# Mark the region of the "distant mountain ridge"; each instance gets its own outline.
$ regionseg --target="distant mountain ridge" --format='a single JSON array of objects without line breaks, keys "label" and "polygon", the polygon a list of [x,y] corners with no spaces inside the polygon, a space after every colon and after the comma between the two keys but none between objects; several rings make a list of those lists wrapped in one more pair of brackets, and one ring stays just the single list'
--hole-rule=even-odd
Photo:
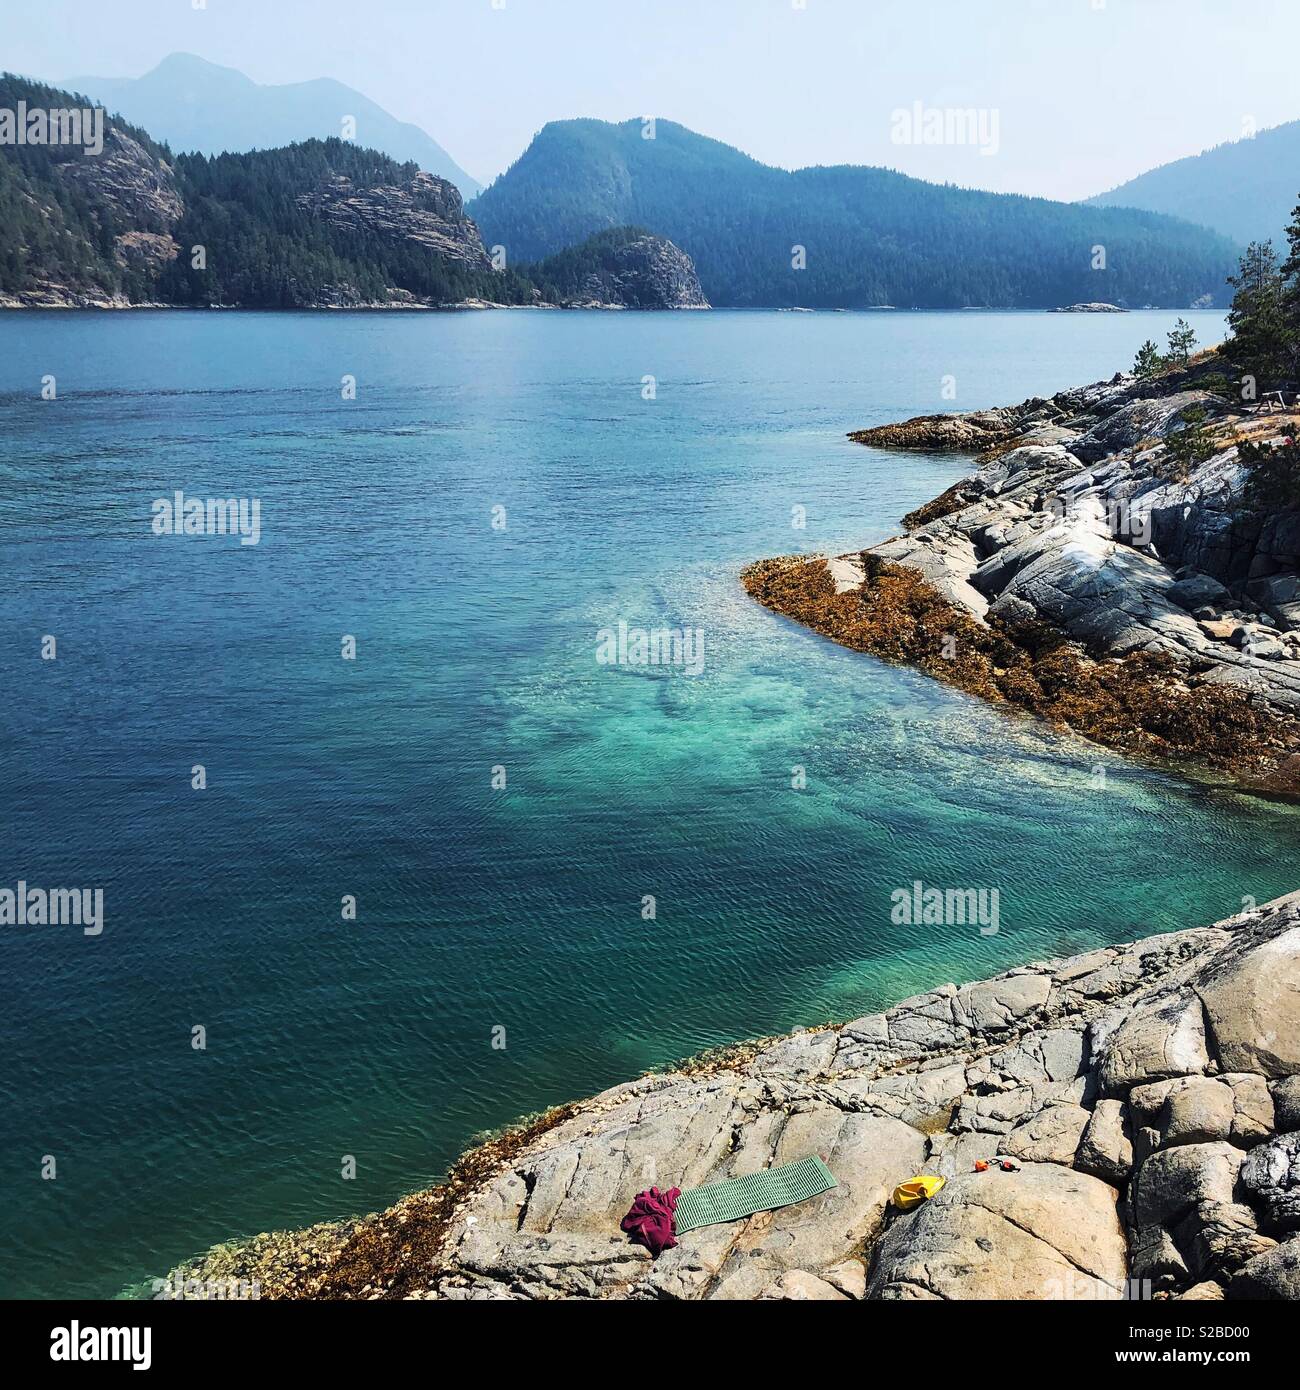
[{"label": "distant mountain ridge", "polygon": [[[224,154],[172,153],[144,130],[110,114],[103,123],[101,143],[0,143],[0,308],[124,308],[139,304],[265,308],[482,307],[494,305],[658,309],[706,307],[690,258],[666,240],[631,228],[604,234],[540,267],[536,278],[493,262],[453,182],[339,138],[305,141],[276,149]],[[79,104],[73,94],[0,72],[0,111],[71,108]]]},{"label": "distant mountain ridge", "polygon": [[355,118],[357,145],[378,150],[401,163],[410,162],[455,184],[467,201],[483,186],[456,163],[443,147],[418,126],[398,120],[365,95],[331,78],[279,85],[261,85],[234,69],[217,65],[191,54],[175,53],[138,79],[87,77],[71,78],[64,86],[87,95],[169,145],[174,152],[196,152],[208,155],[274,148],[309,140],[342,136],[344,117]]},{"label": "distant mountain ridge", "polygon": [[1158,167],[1115,188],[1086,200],[1089,205],[1103,207],[1132,207],[1172,215],[1213,229],[1241,244],[1271,238],[1278,247],[1285,245],[1284,231],[1296,202],[1300,179],[1300,121],[1293,121]]},{"label": "distant mountain ridge", "polygon": [[[483,237],[451,181],[339,137],[217,156],[172,152],[142,128],[113,116],[99,152],[35,143],[0,145],[0,304],[7,307],[116,306],[145,303],[283,308],[500,303],[642,307],[972,308],[1049,308],[1090,301],[1169,307],[1223,303],[1236,257],[1233,243],[1199,226],[1148,212],[1081,206],[930,184],[884,169],[844,167],[782,171],[673,123],[574,121],[548,125],[511,169],[470,206]],[[78,106],[75,95],[3,73],[0,108]]]},{"label": "distant mountain ridge", "polygon": [[1232,242],[1203,228],[1147,212],[1107,209],[929,184],[887,169],[850,166],[781,170],[670,121],[610,123],[581,118],[547,124],[521,157],[468,207],[488,245],[504,245],[512,264],[542,260],[603,230],[635,224],[669,239],[694,259],[704,293],[715,306],[852,308],[879,305],[941,309],[977,307],[1050,308],[1079,302],[1105,301],[1128,307],[1226,304],[1225,279],[1236,263]]}]

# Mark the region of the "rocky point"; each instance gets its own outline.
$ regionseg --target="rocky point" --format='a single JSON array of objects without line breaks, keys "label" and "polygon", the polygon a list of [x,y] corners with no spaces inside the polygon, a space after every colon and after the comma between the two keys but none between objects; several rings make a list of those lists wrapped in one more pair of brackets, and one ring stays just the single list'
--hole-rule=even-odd
[{"label": "rocky point", "polygon": [[[168,1280],[256,1280],[264,1297],[705,1300],[1300,1298],[1300,893],[1215,924],[1024,966],[973,984],[941,986],[878,1014],[743,1046],[682,1069],[646,1076],[557,1111],[466,1156],[445,1187],[413,1196],[377,1216],[221,1246]],[[621,1234],[618,1222],[641,1189],[709,1184],[819,1153],[839,1182],[831,1192],[782,1210],[692,1231],[656,1260]],[[945,1177],[945,1186],[924,1206],[901,1212],[889,1201],[895,1186],[921,1173]]]}]

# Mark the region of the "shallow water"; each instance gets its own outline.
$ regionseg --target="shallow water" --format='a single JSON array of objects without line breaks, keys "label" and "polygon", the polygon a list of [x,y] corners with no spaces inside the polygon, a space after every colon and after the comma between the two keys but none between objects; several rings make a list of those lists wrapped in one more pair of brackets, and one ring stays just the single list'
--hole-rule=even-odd
[{"label": "shallow water", "polygon": [[[1010,402],[1110,375],[1177,315],[635,314],[297,315],[142,313],[0,315],[0,537],[7,590],[0,621],[0,762],[6,793],[0,885],[102,886],[106,928],[0,927],[6,985],[0,1044],[7,1238],[0,1252],[0,1294],[111,1295],[222,1238],[371,1209],[437,1177],[473,1133],[717,1043],[856,1014],[949,979],[979,978],[1013,963],[1206,920],[1292,888],[1297,811],[1179,782],[996,712],[914,674],[835,647],[747,601],[737,571],[760,555],[870,543],[967,469],[963,460],[885,455],[848,444],[844,431],[924,411]],[[175,492],[261,500],[261,541],[152,535],[150,503]],[[915,881],[1000,890],[1000,930],[892,925],[890,893]],[[703,672],[598,664],[597,631],[619,624],[702,628]],[[1203,342],[1221,336],[1221,316],[1191,315]],[[58,636],[57,661],[39,660],[42,635]],[[340,920],[342,895],[357,896],[357,921]],[[339,659],[343,634],[357,637],[357,661]],[[44,375],[56,376],[58,400],[38,398]]]}]

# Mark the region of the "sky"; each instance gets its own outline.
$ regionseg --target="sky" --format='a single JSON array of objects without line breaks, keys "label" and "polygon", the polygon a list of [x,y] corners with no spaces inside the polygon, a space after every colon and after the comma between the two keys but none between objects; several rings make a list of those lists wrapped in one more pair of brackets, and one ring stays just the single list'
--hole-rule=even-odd
[{"label": "sky", "polygon": [[[672,119],[780,167],[848,163],[883,165],[926,179],[1067,200],[1101,192],[1159,164],[1300,116],[1300,92],[1292,78],[1300,36],[1299,0],[721,0],[113,0],[0,0],[0,68],[55,82],[75,75],[140,76],[173,51],[191,52],[270,84],[331,76],[359,90],[400,118],[421,125],[469,172],[486,183],[515,160],[546,121],[571,117]],[[913,112],[972,110],[983,114],[983,139],[969,143],[910,143],[898,112]]]}]

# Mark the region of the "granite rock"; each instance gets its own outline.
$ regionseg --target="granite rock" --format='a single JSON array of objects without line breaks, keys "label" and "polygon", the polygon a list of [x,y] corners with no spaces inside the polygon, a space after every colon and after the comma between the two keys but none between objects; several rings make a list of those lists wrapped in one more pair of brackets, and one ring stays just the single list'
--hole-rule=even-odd
[{"label": "granite rock", "polygon": [[[1285,1044],[1246,1047],[1261,1017],[1278,1017],[1300,922],[1300,894],[1223,922],[1025,966],[970,985],[947,984],[850,1023],[763,1041],[688,1068],[630,1081],[571,1107],[459,1194],[426,1268],[375,1270],[363,1296],[384,1296],[389,1280],[402,1296],[498,1301],[563,1299],[845,1301],[861,1298],[1119,1298],[1129,1277],[1186,1297],[1212,1279],[1236,1296],[1285,1296],[1295,1241],[1272,1247],[1299,1227],[1297,1134],[1273,1132],[1293,1101]],[[618,1224],[638,1190],[707,1184],[814,1154],[824,1157],[839,1185],[809,1202],[686,1234],[657,1260],[625,1239]],[[300,1232],[223,1247],[176,1277],[259,1277],[281,1297],[328,1291],[331,1262],[379,1214],[312,1237],[311,1277],[278,1282],[302,1245]],[[896,1185],[923,1172],[947,1181],[930,1202],[904,1213],[889,1204]],[[1203,1001],[1208,1031],[1195,1023]]]}]

